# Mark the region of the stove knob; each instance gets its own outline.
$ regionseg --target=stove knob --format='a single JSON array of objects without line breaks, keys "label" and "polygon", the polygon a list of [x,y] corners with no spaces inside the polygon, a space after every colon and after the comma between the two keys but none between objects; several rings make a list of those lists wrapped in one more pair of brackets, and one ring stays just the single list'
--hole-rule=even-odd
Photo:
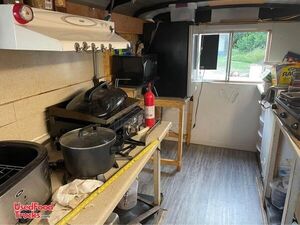
[{"label": "stove knob", "polygon": [[272,109],[278,109],[277,105],[276,104],[272,104]]},{"label": "stove knob", "polygon": [[297,130],[299,126],[299,124],[297,123],[295,123],[290,126],[295,130]]},{"label": "stove knob", "polygon": [[124,128],[125,133],[128,137],[130,133],[130,127],[132,127],[128,124],[127,123],[124,127]]},{"label": "stove knob", "polygon": [[282,118],[287,118],[287,114],[284,112],[283,112],[278,115]]},{"label": "stove knob", "polygon": [[132,134],[136,133],[137,130],[136,129],[133,125],[129,124],[127,124],[127,126],[126,124],[124,128],[125,128],[126,135],[129,136]]}]

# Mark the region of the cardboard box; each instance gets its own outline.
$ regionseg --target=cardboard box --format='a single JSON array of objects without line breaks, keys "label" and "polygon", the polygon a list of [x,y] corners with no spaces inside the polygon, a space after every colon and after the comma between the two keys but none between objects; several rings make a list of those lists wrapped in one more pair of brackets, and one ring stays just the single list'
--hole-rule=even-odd
[{"label": "cardboard box", "polygon": [[293,64],[280,64],[274,65],[272,70],[273,80],[273,85],[282,86],[289,86],[295,77],[300,74],[300,63],[295,63]]}]

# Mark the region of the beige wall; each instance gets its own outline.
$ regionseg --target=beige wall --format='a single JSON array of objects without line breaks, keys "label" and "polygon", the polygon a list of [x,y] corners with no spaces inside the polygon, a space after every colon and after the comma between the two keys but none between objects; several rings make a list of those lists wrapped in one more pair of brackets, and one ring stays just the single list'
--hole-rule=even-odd
[{"label": "beige wall", "polygon": [[0,140],[14,139],[29,140],[38,140],[46,137],[47,133],[45,113],[45,108],[49,106],[70,98],[79,91],[87,88],[93,85],[91,81],[93,73],[92,60],[92,55],[85,53],[63,52],[48,52],[26,51],[12,51],[0,50]]},{"label": "beige wall", "polygon": [[[221,83],[204,83],[202,93],[200,99],[198,114],[196,115],[197,125],[192,131],[192,143],[199,144],[230,148],[249,151],[256,151],[257,133],[260,111],[260,107],[258,103],[260,96],[255,84]],[[281,61],[287,51],[292,51],[300,53],[299,36],[300,32],[299,28],[300,22],[287,23],[283,22],[275,23],[246,24],[236,25],[202,25],[194,27],[195,31],[201,33],[208,32],[235,31],[233,30],[246,31],[271,30],[272,36],[270,50],[269,61]],[[165,109],[165,118],[174,122],[173,126],[176,131],[177,125],[177,116],[169,113]],[[194,105],[196,106],[198,99],[198,91],[194,96]],[[237,96],[236,98],[230,98]]]},{"label": "beige wall", "polygon": [[[199,95],[199,87],[194,97],[193,125],[196,118],[196,125],[192,130],[191,143],[212,146],[249,151],[256,151],[256,147],[258,124],[258,120],[260,112],[260,107],[258,103],[260,96],[256,84],[221,83],[205,82],[203,85],[199,103],[198,112],[195,118],[195,116],[197,103]],[[178,131],[178,111],[175,109],[165,109],[164,112],[163,119],[172,121],[172,131]]]}]

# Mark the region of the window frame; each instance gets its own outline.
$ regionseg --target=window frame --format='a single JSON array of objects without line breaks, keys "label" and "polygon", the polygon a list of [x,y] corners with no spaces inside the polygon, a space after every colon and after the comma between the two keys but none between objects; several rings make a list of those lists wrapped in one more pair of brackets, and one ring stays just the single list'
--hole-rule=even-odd
[{"label": "window frame", "polygon": [[[262,81],[255,81],[247,80],[249,81],[237,80],[230,80],[231,62],[232,57],[233,41],[233,37],[234,33],[245,32],[266,32],[267,34],[267,38],[265,52],[264,62],[266,62],[269,60],[271,44],[272,35],[272,31],[269,29],[239,29],[235,30],[216,30],[204,31],[192,32],[192,41],[194,35],[198,35],[198,49],[197,60],[196,71],[201,71],[201,68],[199,68],[200,62],[200,57],[201,53],[199,54],[200,49],[201,45],[201,35],[206,35],[223,34],[221,33],[229,34],[229,44],[227,56],[226,71],[226,73],[224,77],[224,80],[206,79],[204,81],[204,77],[201,78],[201,81],[195,81],[198,82],[215,82],[236,83],[250,83],[254,84],[258,83],[262,83]],[[191,69],[194,70],[193,65],[191,65]],[[194,58],[194,52],[192,55],[193,55]],[[194,60],[193,58],[192,63]]]}]

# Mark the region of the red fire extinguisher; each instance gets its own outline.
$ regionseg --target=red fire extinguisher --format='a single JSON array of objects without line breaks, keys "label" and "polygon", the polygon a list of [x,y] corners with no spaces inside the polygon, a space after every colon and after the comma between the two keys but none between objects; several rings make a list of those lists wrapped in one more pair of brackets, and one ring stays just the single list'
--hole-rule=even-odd
[{"label": "red fire extinguisher", "polygon": [[151,83],[148,84],[148,89],[146,93],[144,95],[144,103],[145,109],[144,107],[145,115],[145,124],[147,127],[151,127],[155,125],[155,97],[152,91],[151,90]]}]

